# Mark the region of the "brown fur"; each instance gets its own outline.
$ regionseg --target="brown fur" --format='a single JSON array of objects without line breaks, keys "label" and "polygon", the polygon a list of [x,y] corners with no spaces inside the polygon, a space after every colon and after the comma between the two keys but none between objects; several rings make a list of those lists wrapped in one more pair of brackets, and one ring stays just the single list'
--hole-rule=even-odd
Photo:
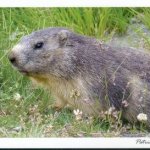
[{"label": "brown fur", "polygon": [[[32,81],[36,83],[37,84],[39,84],[49,90],[52,91],[56,101],[54,107],[59,110],[66,106],[67,104],[71,107],[82,110],[84,110],[85,113],[92,114],[94,115],[99,113],[99,112],[102,108],[100,110],[100,103],[98,106],[97,111],[96,108],[97,103],[92,101],[88,99],[88,95],[87,94],[88,92],[82,80],[78,78],[77,79],[73,79],[70,81],[64,80],[60,78],[56,78],[55,76],[43,75],[37,75],[39,76],[34,76],[30,77]],[[76,95],[77,94],[79,95]]]}]

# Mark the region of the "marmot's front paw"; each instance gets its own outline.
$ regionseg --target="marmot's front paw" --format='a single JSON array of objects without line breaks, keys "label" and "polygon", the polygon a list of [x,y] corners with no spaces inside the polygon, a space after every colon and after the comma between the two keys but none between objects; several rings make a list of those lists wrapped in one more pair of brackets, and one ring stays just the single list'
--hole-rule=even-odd
[{"label": "marmot's front paw", "polygon": [[61,109],[65,107],[66,103],[60,103],[60,101],[58,102],[59,101],[55,102],[52,106],[52,108],[56,110],[56,111],[60,111]]},{"label": "marmot's front paw", "polygon": [[56,111],[60,111],[63,107],[59,105],[54,104],[52,107],[52,109],[55,109]]}]

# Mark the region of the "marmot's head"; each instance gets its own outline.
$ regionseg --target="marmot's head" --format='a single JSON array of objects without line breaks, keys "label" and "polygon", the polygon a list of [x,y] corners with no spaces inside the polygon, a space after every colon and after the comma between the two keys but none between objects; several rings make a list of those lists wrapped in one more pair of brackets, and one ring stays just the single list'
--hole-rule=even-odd
[{"label": "marmot's head", "polygon": [[75,67],[76,66],[72,65],[74,57],[74,51],[73,47],[69,42],[69,37],[72,33],[72,32],[64,28],[46,28],[48,29],[41,30],[34,32],[31,34],[23,37],[19,43],[15,46],[13,48],[9,56],[10,61],[17,70],[24,74],[29,76],[43,74],[49,74],[54,75],[59,77],[63,76],[66,77],[74,71]]}]

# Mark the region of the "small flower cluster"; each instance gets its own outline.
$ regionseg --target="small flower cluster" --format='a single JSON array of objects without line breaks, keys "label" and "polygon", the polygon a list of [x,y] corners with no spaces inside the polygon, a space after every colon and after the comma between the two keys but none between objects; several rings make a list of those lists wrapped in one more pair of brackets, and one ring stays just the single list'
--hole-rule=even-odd
[{"label": "small flower cluster", "polygon": [[71,91],[70,98],[76,98],[80,97],[80,92],[77,90],[75,89]]},{"label": "small flower cluster", "polygon": [[138,121],[142,122],[146,122],[147,120],[147,114],[141,113],[137,115],[137,117]]},{"label": "small flower cluster", "polygon": [[77,110],[74,110],[73,112],[75,116],[75,118],[77,121],[82,119],[83,114],[82,111],[81,112],[78,108]]},{"label": "small flower cluster", "polygon": [[120,111],[117,111],[113,105],[112,107],[111,107],[106,111],[101,111],[100,116],[100,118],[106,118],[108,116],[112,117],[113,120],[117,120],[119,117]]},{"label": "small flower cluster", "polygon": [[29,119],[33,122],[31,123],[38,123],[36,122],[41,123],[43,121],[42,116],[39,111],[38,106],[39,105],[33,105],[35,106],[30,106],[29,109],[29,113],[28,111],[29,115]]},{"label": "small flower cluster", "polygon": [[51,133],[54,126],[50,124],[51,125],[47,125],[44,130],[44,134],[50,134]]},{"label": "small flower cluster", "polygon": [[13,100],[19,101],[23,98],[22,97],[19,93],[15,93],[13,97],[15,99]]},{"label": "small flower cluster", "polygon": [[129,103],[125,100],[122,101],[122,106],[125,108],[129,106]]}]

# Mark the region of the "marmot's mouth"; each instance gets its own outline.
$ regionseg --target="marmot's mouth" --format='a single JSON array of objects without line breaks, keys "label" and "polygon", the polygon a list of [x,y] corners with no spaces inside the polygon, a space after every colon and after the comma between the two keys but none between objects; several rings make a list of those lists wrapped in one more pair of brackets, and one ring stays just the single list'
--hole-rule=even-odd
[{"label": "marmot's mouth", "polygon": [[28,76],[29,74],[29,72],[25,70],[17,70],[22,74]]}]

